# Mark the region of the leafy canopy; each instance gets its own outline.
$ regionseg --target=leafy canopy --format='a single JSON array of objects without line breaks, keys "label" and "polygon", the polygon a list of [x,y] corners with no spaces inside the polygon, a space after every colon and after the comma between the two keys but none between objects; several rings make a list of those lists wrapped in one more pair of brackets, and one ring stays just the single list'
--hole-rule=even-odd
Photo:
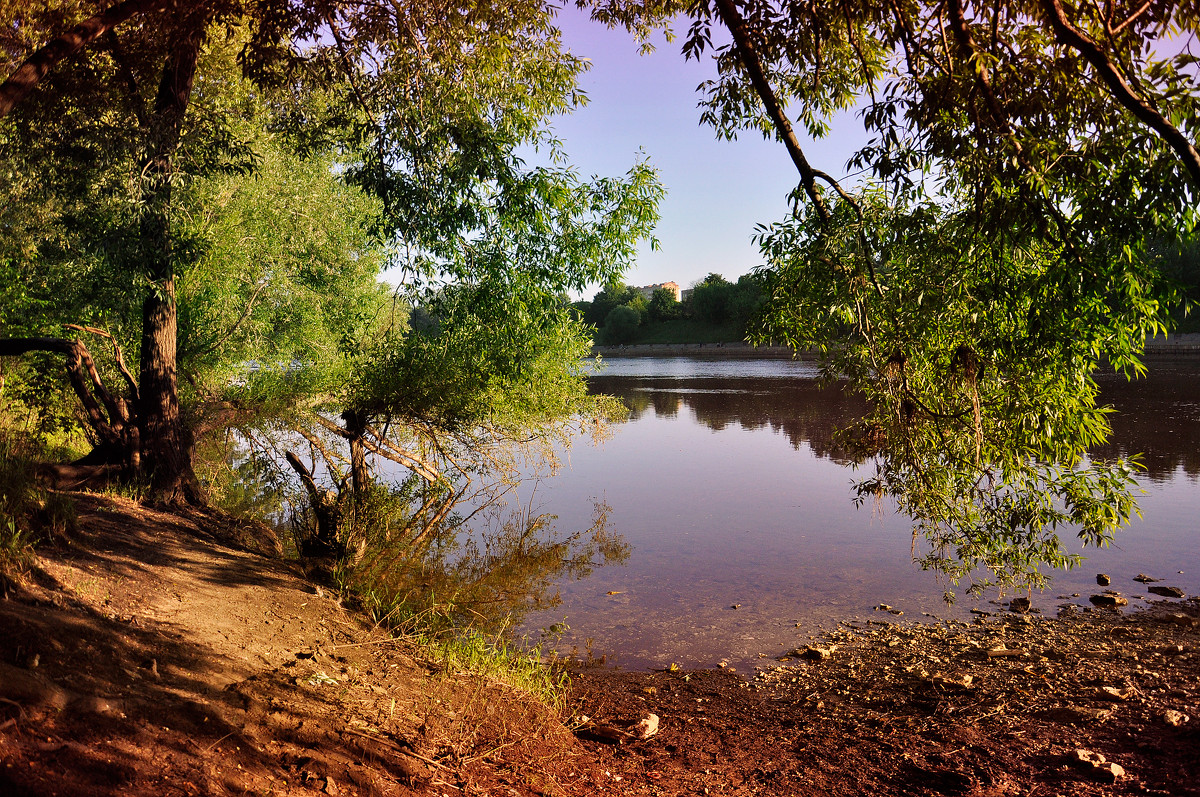
[{"label": "leafy canopy", "polygon": [[[683,50],[691,58],[713,53],[719,76],[701,87],[704,120],[727,139],[751,130],[782,141],[798,170],[793,217],[758,230],[771,292],[760,337],[822,352],[829,377],[843,378],[871,400],[872,413],[847,435],[876,472],[859,484],[859,498],[893,496],[925,542],[920,561],[954,579],[994,577],[1012,588],[1044,584],[1040,567],[1075,564],[1058,533],[1072,531],[1088,544],[1104,544],[1133,515],[1133,464],[1090,460],[1085,453],[1109,434],[1093,374],[1101,366],[1138,374],[1145,337],[1165,332],[1182,297],[1162,269],[1195,236],[1200,194],[1200,83],[1192,50],[1200,24],[1196,3],[1065,4],[1059,0],[965,4],[962,0],[810,3],[803,0],[704,0],[683,6],[616,1],[595,3],[595,16],[640,30],[683,10],[689,19]],[[828,135],[832,115],[854,108],[868,141],[846,166],[860,177],[846,185],[808,161],[800,140]]]}]

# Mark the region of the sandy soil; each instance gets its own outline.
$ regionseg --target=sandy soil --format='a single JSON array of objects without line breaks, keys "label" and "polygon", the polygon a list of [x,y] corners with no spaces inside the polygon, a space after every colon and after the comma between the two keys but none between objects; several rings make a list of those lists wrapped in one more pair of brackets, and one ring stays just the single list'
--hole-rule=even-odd
[{"label": "sandy soil", "polygon": [[[229,794],[462,795],[906,794],[1003,795],[1200,794],[1200,601],[1159,601],[1134,616],[1100,608],[1053,619],[1007,612],[966,624],[849,626],[750,681],[722,671],[629,673],[588,668],[576,674],[567,709],[559,715],[507,686],[455,672],[364,622],[275,553],[268,535],[208,512],[179,517],[115,498],[79,495],[81,533],[71,544],[41,551],[38,567],[0,603],[0,795],[218,795]],[[658,733],[639,739],[637,725],[654,713]]]}]

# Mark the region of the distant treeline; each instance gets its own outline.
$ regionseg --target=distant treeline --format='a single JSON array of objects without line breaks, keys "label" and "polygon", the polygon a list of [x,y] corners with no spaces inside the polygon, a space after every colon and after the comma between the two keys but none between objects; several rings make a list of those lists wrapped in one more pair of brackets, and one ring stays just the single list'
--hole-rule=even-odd
[{"label": "distant treeline", "polygon": [[[737,342],[744,340],[756,321],[769,293],[767,273],[761,272],[741,276],[734,283],[714,272],[693,287],[685,301],[677,301],[671,289],[659,288],[648,299],[635,288],[618,282],[597,292],[591,301],[581,300],[572,305],[584,321],[596,328],[595,342],[600,345]],[[1200,242],[1193,240],[1182,246],[1163,248],[1159,253],[1158,266],[1163,276],[1176,285],[1185,301],[1174,312],[1175,332],[1186,333],[1200,332],[1200,313],[1195,305],[1200,304]]]},{"label": "distant treeline", "polygon": [[711,273],[693,288],[684,301],[677,301],[673,292],[666,288],[658,288],[648,300],[635,288],[618,283],[604,288],[589,301],[579,301],[573,305],[584,321],[596,327],[596,342],[604,346],[638,343],[687,343],[730,342],[743,340],[766,300],[767,290],[763,277],[755,274],[743,275],[733,284],[719,274]]}]

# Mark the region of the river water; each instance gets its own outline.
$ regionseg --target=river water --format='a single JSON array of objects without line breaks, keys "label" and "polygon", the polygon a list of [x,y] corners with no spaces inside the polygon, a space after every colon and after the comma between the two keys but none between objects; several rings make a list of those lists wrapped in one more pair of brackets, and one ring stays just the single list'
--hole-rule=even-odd
[{"label": "river water", "polygon": [[[595,657],[628,669],[665,666],[710,667],[723,662],[744,673],[843,621],[869,619],[896,622],[966,616],[971,608],[999,612],[995,594],[978,601],[962,597],[950,608],[942,600],[946,586],[910,561],[911,528],[904,518],[870,505],[854,507],[851,486],[857,474],[833,443],[832,432],[860,408],[836,387],[819,387],[814,365],[796,361],[671,358],[606,359],[604,369],[591,379],[592,390],[620,397],[632,409],[629,421],[615,425],[613,437],[597,447],[577,443],[560,473],[538,485],[540,510],[557,515],[559,528],[587,527],[597,499],[611,506],[607,522],[633,546],[627,564],[599,568],[584,580],[560,584],[561,604],[528,616],[522,631],[536,640],[539,630],[564,621],[568,627],[554,645],[561,653]],[[1113,441],[1103,454],[1143,452],[1147,470],[1140,480],[1142,518],[1119,534],[1114,547],[1086,552],[1088,559],[1080,570],[1057,574],[1050,590],[1033,596],[1034,607],[1051,614],[1064,602],[1084,603],[1097,591],[1095,574],[1105,572],[1136,606],[1146,588],[1130,579],[1143,572],[1194,595],[1200,587],[1200,358],[1153,362],[1149,376],[1132,384],[1115,377],[1102,377],[1103,401],[1116,407]],[[876,610],[882,602],[904,615]]]}]

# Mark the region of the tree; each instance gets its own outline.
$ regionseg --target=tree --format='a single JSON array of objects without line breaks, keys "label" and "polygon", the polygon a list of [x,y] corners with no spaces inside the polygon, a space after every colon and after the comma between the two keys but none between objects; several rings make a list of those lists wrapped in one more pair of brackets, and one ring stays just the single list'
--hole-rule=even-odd
[{"label": "tree", "polygon": [[682,314],[681,304],[677,301],[674,291],[667,288],[657,288],[652,295],[648,307],[649,319],[657,321],[664,321],[678,319]]},{"label": "tree", "polygon": [[707,277],[694,287],[691,296],[692,309],[695,317],[706,323],[714,325],[720,325],[726,322],[729,316],[731,291],[732,285],[720,274],[710,273]]},{"label": "tree", "polygon": [[[521,145],[555,146],[542,125],[547,116],[569,110],[580,98],[573,85],[582,62],[562,52],[545,7],[534,1],[499,8],[469,4],[447,14],[421,3],[393,4],[384,12],[373,4],[312,5],[270,2],[250,6],[219,0],[185,4],[126,1],[103,7],[78,2],[22,13],[10,7],[11,45],[1,66],[9,77],[0,87],[1,136],[26,144],[24,167],[73,175],[75,188],[133,180],[137,188],[117,238],[117,278],[108,283],[118,298],[142,297],[137,400],[127,426],[140,434],[122,442],[127,459],[150,471],[156,496],[165,501],[201,499],[191,471],[189,430],[179,405],[176,277],[191,253],[176,224],[179,186],[208,170],[253,169],[255,152],[228,130],[230,117],[204,111],[207,94],[193,95],[204,43],[219,30],[245,28],[238,55],[245,76],[284,116],[275,126],[302,155],[339,150],[343,177],[382,202],[376,230],[408,254],[403,266],[416,278],[481,279],[480,268],[506,274],[510,266],[496,259],[461,257],[464,244],[494,225],[541,224],[548,229],[604,207],[644,231],[653,220],[653,202],[624,202],[624,197],[652,198],[650,171],[638,166],[628,180],[597,180],[589,205],[554,209],[543,200],[571,173],[566,169],[523,169],[512,153]],[[590,256],[577,269],[550,255],[537,260],[533,274],[540,290],[555,291],[610,277],[631,251],[616,235],[598,236],[576,242],[582,247],[616,246],[605,258]],[[5,353],[20,353],[40,345],[28,338],[0,346]],[[83,190],[74,202],[85,210],[91,203]]]},{"label": "tree", "polygon": [[[849,436],[877,472],[859,485],[860,498],[894,496],[929,543],[922,562],[957,579],[988,571],[1010,587],[1042,584],[1041,564],[1073,565],[1057,533],[1068,528],[1090,544],[1104,544],[1134,513],[1129,462],[1088,462],[1083,454],[1108,433],[1092,374],[1103,362],[1135,375],[1145,337],[1165,330],[1179,296],[1162,274],[1163,255],[1195,232],[1200,187],[1198,62],[1180,43],[1200,31],[1200,17],[1190,3],[1153,2],[1124,7],[1042,0],[1010,4],[947,2],[810,4],[768,0],[709,0],[691,5],[684,52],[692,58],[712,50],[720,77],[704,86],[703,117],[724,138],[752,129],[782,142],[798,173],[795,217],[759,230],[772,288],[761,336],[822,351],[830,377],[843,377],[872,400],[873,412]],[[800,138],[826,136],[833,113],[858,106],[869,140],[848,165],[869,175],[860,186],[847,186],[809,161]],[[674,5],[599,2],[594,16],[642,31],[678,10]]]},{"label": "tree", "polygon": [[605,320],[603,331],[603,342],[608,345],[617,345],[629,343],[635,338],[640,324],[640,315],[636,309],[628,305],[620,305],[612,309]]},{"label": "tree", "polygon": [[[237,38],[211,43],[199,57],[195,112],[216,124],[192,127],[179,146],[192,171],[171,188],[172,238],[178,248],[171,261],[176,345],[170,369],[183,383],[177,458],[183,471],[179,490],[193,499],[199,498],[190,460],[196,435],[269,409],[246,399],[256,395],[261,405],[263,383],[283,381],[268,368],[246,377],[246,361],[316,363],[318,353],[337,347],[330,335],[352,335],[349,325],[335,330],[329,315],[352,311],[375,315],[386,302],[376,281],[383,249],[369,230],[379,212],[366,197],[337,178],[327,155],[302,162],[266,133],[267,102],[244,81],[236,64]],[[68,353],[68,367],[84,369],[71,379],[87,411],[89,427],[98,444],[86,462],[120,464],[130,477],[144,454],[154,462],[154,445],[144,440],[146,412],[141,400],[148,389],[145,375],[124,368],[123,352],[144,352],[145,317],[137,299],[143,276],[144,191],[128,178],[139,162],[137,145],[119,136],[120,110],[97,120],[63,97],[50,97],[46,107],[10,117],[5,158],[13,171],[48,172],[35,193],[25,188],[11,192],[15,213],[41,206],[41,216],[20,227],[29,237],[23,251],[10,252],[5,261],[26,287],[25,304],[35,300],[40,310],[21,327],[6,326],[6,332],[36,335],[48,327],[72,323],[81,334],[102,334],[113,346],[117,368],[97,367],[82,339],[11,338],[2,345],[6,354],[39,347]],[[79,77],[81,88],[104,89],[85,74],[55,77]],[[38,135],[44,125],[53,125],[54,136]]]}]

